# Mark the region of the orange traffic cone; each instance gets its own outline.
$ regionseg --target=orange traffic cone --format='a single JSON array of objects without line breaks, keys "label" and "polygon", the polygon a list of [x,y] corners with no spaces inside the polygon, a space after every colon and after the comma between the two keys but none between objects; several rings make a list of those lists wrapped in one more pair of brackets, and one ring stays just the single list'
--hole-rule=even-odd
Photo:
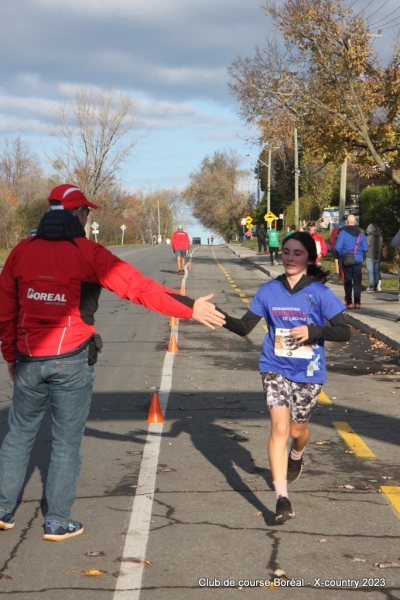
[{"label": "orange traffic cone", "polygon": [[192,269],[192,264],[190,261],[187,266],[188,269]]},{"label": "orange traffic cone", "polygon": [[151,403],[147,419],[147,423],[163,423],[164,421],[160,405],[158,393],[154,393],[152,397]]},{"label": "orange traffic cone", "polygon": [[171,316],[169,322],[169,326],[177,326],[177,319],[173,316]]},{"label": "orange traffic cone", "polygon": [[180,295],[185,295],[185,290],[184,286],[181,286],[180,289]]},{"label": "orange traffic cone", "polygon": [[175,335],[173,334],[172,333],[170,340],[168,348],[168,352],[175,353],[179,352],[178,351],[178,348]]}]

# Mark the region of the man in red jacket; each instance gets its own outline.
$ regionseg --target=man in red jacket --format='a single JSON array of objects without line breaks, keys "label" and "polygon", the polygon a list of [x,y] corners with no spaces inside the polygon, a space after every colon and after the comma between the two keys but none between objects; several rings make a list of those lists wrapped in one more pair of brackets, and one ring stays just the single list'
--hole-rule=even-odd
[{"label": "man in red jacket", "polygon": [[46,484],[47,509],[44,526],[44,540],[61,541],[84,533],[82,523],[71,519],[70,511],[74,501],[81,460],[80,448],[91,399],[95,364],[101,341],[95,332],[94,319],[102,287],[151,310],[184,319],[192,318],[212,329],[224,325],[224,318],[209,301],[213,294],[193,300],[161,285],[145,276],[99,244],[86,239],[84,230],[90,210],[98,206],[88,201],[80,189],[70,184],[63,184],[53,189],[49,197],[50,210],[43,216],[35,236],[21,241],[10,254],[0,276],[0,332],[1,348],[11,378],[14,382],[13,397],[9,412],[9,430],[0,450],[0,529],[6,530],[14,528],[14,511],[24,480],[31,450],[49,399],[53,418],[51,455]]},{"label": "man in red jacket", "polygon": [[190,240],[188,235],[183,229],[183,225],[178,225],[178,229],[173,233],[171,242],[172,248],[176,256],[178,274],[184,274],[185,263],[186,259],[186,254],[190,249]]}]

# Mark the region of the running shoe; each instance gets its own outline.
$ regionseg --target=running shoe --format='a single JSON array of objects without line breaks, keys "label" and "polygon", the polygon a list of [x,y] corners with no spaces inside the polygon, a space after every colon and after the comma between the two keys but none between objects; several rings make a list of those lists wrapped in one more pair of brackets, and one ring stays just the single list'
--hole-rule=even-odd
[{"label": "running shoe", "polygon": [[302,456],[299,460],[292,459],[289,454],[288,462],[287,475],[287,479],[288,483],[292,483],[296,481],[299,477],[302,471],[303,461]]},{"label": "running shoe", "polygon": [[72,537],[75,537],[82,534],[84,531],[82,523],[78,521],[73,520],[69,521],[67,525],[63,526],[56,524],[46,520],[44,526],[44,534],[43,539],[50,541],[63,541]]},{"label": "running shoe", "polygon": [[15,523],[14,518],[11,513],[4,513],[0,518],[0,530],[6,530],[14,528]]},{"label": "running shoe", "polygon": [[285,522],[289,519],[294,518],[295,514],[292,509],[291,504],[288,498],[280,496],[277,501],[275,518],[276,522],[281,523]]}]

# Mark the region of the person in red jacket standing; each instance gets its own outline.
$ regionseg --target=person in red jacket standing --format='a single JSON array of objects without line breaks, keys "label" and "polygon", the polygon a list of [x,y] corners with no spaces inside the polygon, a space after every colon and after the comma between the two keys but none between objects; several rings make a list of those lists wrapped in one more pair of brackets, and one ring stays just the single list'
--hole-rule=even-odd
[{"label": "person in red jacket standing", "polygon": [[194,301],[150,279],[97,243],[86,239],[84,230],[90,210],[98,207],[87,200],[82,191],[74,185],[62,184],[53,189],[49,197],[50,210],[43,216],[35,236],[24,239],[11,251],[0,276],[0,330],[1,350],[14,386],[12,402],[9,411],[9,430],[0,449],[0,530],[11,530],[14,526],[14,510],[24,482],[31,450],[49,401],[52,413],[52,441],[50,462],[46,482],[47,507],[44,526],[44,540],[60,541],[83,534],[83,524],[70,517],[82,459],[80,448],[91,400],[95,364],[101,343],[94,326],[94,317],[102,287],[113,291],[120,297],[166,315],[186,319],[192,318],[213,329],[224,324],[224,316],[209,302],[212,294]]},{"label": "person in red jacket standing", "polygon": [[178,225],[178,229],[173,233],[171,242],[172,248],[176,256],[178,274],[184,274],[185,263],[186,259],[186,254],[190,249],[190,240],[188,235],[183,229],[183,225]]},{"label": "person in red jacket standing", "polygon": [[321,267],[322,258],[326,256],[328,251],[326,243],[323,237],[316,233],[316,226],[314,221],[309,221],[307,225],[309,233],[312,237],[316,243],[317,251],[318,257],[317,255],[316,265]]}]

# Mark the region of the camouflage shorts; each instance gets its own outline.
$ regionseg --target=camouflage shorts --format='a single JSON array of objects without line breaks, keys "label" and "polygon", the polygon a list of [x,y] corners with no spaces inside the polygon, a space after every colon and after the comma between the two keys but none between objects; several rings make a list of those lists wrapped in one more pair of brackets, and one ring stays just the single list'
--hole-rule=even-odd
[{"label": "camouflage shorts", "polygon": [[263,386],[268,409],[278,406],[286,406],[289,410],[291,420],[298,423],[306,423],[309,419],[312,411],[317,401],[318,396],[322,388],[321,384],[296,383],[275,372],[261,373]]}]

